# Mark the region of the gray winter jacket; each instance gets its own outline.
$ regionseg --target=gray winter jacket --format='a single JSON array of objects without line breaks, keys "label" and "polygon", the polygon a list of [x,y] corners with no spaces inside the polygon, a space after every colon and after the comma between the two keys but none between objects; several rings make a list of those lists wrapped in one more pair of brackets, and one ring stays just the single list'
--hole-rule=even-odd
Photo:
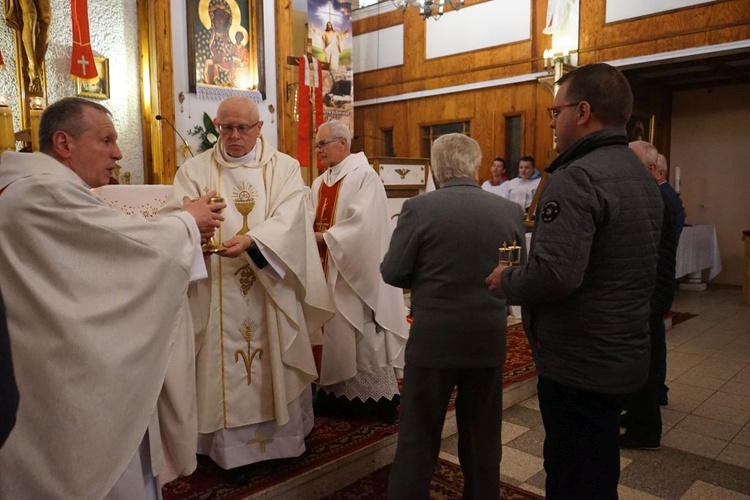
[{"label": "gray winter jacket", "polygon": [[623,394],[635,391],[646,382],[649,362],[649,335],[648,331],[649,299],[654,289],[657,257],[662,218],[662,200],[656,183],[629,147],[623,130],[603,130],[584,137],[557,158],[547,170],[551,174],[540,197],[528,262],[525,266],[506,269],[502,275],[502,285],[509,302],[523,305],[523,319],[539,375],[578,390],[610,394]]}]

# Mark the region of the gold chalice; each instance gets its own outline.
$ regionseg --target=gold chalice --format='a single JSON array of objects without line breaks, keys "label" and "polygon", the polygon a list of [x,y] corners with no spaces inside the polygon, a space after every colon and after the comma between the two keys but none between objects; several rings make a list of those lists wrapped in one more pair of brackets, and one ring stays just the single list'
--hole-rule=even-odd
[{"label": "gold chalice", "polygon": [[[215,231],[214,235],[206,244],[202,245],[202,251],[205,253],[218,253],[224,251],[225,249],[221,244],[217,237],[217,233]],[[212,204],[224,202],[224,198],[218,195],[211,198],[209,202]],[[221,213],[223,211],[218,209],[217,213]]]}]

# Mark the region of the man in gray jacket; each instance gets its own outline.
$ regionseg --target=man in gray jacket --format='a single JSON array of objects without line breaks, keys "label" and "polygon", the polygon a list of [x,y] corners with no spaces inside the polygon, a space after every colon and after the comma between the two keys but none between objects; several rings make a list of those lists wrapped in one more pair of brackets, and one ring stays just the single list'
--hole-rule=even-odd
[{"label": "man in gray jacket", "polygon": [[400,422],[397,449],[389,483],[389,499],[417,500],[429,498],[430,482],[440,450],[440,437],[450,396],[457,385],[456,409],[459,437],[459,458],[465,479],[464,498],[499,499],[499,465],[501,457],[502,367],[506,353],[506,301],[488,292],[483,279],[497,264],[499,246],[524,241],[523,215],[521,207],[510,201],[482,190],[476,180],[476,172],[481,160],[481,151],[475,140],[461,134],[448,134],[436,139],[432,151],[432,168],[440,189],[405,201],[381,268],[383,279],[393,286],[411,289],[413,322],[406,348],[404,382],[401,398],[403,411]]},{"label": "man in gray jacket", "polygon": [[625,127],[631,113],[633,98],[628,82],[618,70],[606,64],[593,64],[573,70],[558,81],[560,88],[549,111],[560,155],[546,170],[551,174],[541,196],[527,265],[508,269],[499,265],[487,279],[489,289],[505,295],[511,304],[523,304],[523,319],[539,375],[538,396],[545,429],[544,462],[547,475],[546,494],[548,499],[616,499],[619,476],[619,417],[622,396],[640,388],[646,382],[649,365],[649,299],[653,291],[662,215],[662,202],[657,185],[629,147]]}]

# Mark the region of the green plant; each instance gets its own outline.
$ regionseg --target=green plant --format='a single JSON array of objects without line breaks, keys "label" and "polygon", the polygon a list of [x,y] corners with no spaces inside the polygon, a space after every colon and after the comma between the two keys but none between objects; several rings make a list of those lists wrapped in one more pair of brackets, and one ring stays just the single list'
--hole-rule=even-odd
[{"label": "green plant", "polygon": [[210,116],[204,112],[203,117],[203,125],[196,125],[192,130],[188,130],[188,135],[199,136],[201,140],[199,150],[204,151],[213,147],[218,139],[218,132]]}]

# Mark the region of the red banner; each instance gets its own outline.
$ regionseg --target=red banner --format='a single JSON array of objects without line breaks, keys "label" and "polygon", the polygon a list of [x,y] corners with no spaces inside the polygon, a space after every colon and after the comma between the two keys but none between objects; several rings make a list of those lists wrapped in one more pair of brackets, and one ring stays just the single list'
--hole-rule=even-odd
[{"label": "red banner", "polygon": [[90,43],[90,35],[87,4],[87,0],[71,0],[72,30],[73,28],[73,44],[70,75],[84,79],[91,79],[97,77],[98,73],[94,62],[93,55]]}]

